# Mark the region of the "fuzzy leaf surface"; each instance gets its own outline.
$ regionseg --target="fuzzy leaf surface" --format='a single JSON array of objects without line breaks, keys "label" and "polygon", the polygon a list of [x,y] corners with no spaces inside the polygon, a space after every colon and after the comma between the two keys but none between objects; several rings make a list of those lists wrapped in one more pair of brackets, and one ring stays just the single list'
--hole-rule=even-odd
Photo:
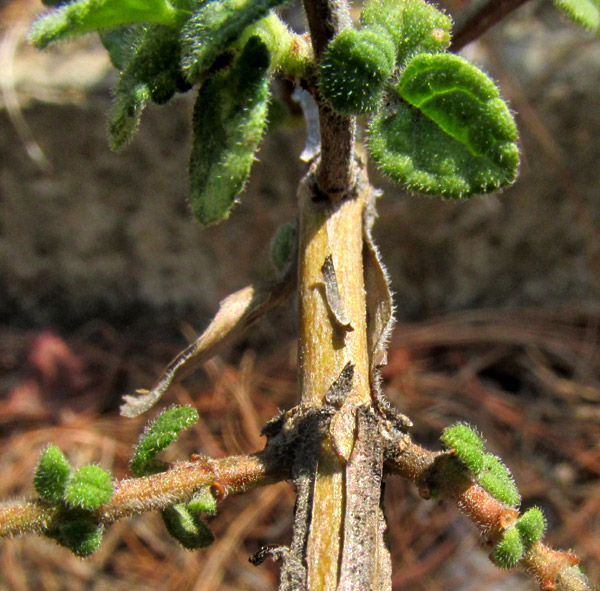
[{"label": "fuzzy leaf surface", "polygon": [[179,11],[166,0],[80,0],[62,6],[43,16],[35,22],[30,32],[30,39],[37,48],[44,48],[53,42],[100,30],[109,29],[136,22],[159,23],[173,26],[181,16]]},{"label": "fuzzy leaf surface", "polygon": [[493,554],[493,558],[495,563],[502,568],[507,569],[514,568],[523,555],[524,551],[524,546],[517,528],[513,526],[504,533],[504,537],[497,545]]},{"label": "fuzzy leaf surface", "polygon": [[198,82],[211,65],[218,55],[222,53],[235,41],[240,37],[245,28],[266,16],[271,9],[285,2],[287,0],[212,0],[202,5],[186,23],[181,32],[184,47],[182,62],[183,68],[190,82]]},{"label": "fuzzy leaf surface", "polygon": [[108,52],[112,65],[119,70],[123,70],[138,44],[140,36],[143,34],[144,29],[143,25],[135,24],[130,25],[124,25],[108,30],[101,31],[99,35],[103,45]]},{"label": "fuzzy leaf surface", "polygon": [[192,512],[199,512],[211,515],[216,515],[217,511],[217,501],[215,497],[211,492],[210,487],[205,487],[199,490],[187,505],[188,510]]},{"label": "fuzzy leaf surface", "polygon": [[59,526],[56,538],[61,545],[68,548],[77,556],[81,558],[87,557],[94,553],[99,547],[102,541],[102,529],[90,522],[79,520],[68,522]]},{"label": "fuzzy leaf surface", "polygon": [[113,491],[112,477],[107,471],[96,465],[84,465],[74,473],[67,484],[64,497],[66,502],[72,506],[84,509],[94,509],[107,502],[111,499]]},{"label": "fuzzy leaf surface", "polygon": [[600,30],[600,0],[553,0],[557,8],[578,24],[596,33]]},{"label": "fuzzy leaf surface", "polygon": [[268,74],[270,60],[267,46],[257,37],[251,37],[241,55],[232,67],[209,78],[201,87],[195,104],[193,122],[193,145],[189,163],[190,181],[190,201],[194,215],[204,226],[217,223],[228,216],[237,196],[243,188],[249,176],[255,153],[266,127],[269,95]]},{"label": "fuzzy leaf surface", "polygon": [[542,511],[538,507],[533,507],[526,511],[517,521],[515,526],[518,530],[524,543],[527,548],[541,539],[546,528],[546,520]]},{"label": "fuzzy leaf surface", "polygon": [[50,445],[42,454],[36,468],[34,475],[34,486],[36,491],[46,500],[54,502],[61,500],[64,494],[66,485],[69,479],[71,469],[69,464],[61,450],[55,445]]},{"label": "fuzzy leaf surface", "polygon": [[436,53],[445,51],[450,44],[450,33],[452,26],[452,19],[443,12],[424,0],[369,0],[365,3],[361,16],[361,21],[368,27],[380,27],[386,30],[395,45],[398,62],[405,63],[410,57],[419,53]]},{"label": "fuzzy leaf surface", "polygon": [[516,125],[507,105],[500,97],[497,87],[485,74],[462,58],[451,54],[420,54],[410,61],[394,90],[398,100],[372,120],[370,131],[369,148],[374,160],[383,172],[412,191],[451,198],[461,198],[494,191],[513,182],[517,177],[519,162]]},{"label": "fuzzy leaf surface", "polygon": [[384,83],[392,76],[395,65],[395,46],[389,35],[382,29],[373,27],[363,29],[359,31],[351,28],[344,29],[329,45],[324,55],[320,70],[320,88],[324,97],[337,112],[344,114],[359,114],[374,110],[378,106]]},{"label": "fuzzy leaf surface", "polygon": [[[115,59],[124,58],[123,70],[115,88],[115,102],[109,114],[109,134],[111,146],[117,150],[123,147],[132,137],[138,126],[142,112],[150,100],[162,105],[176,93],[188,91],[191,87],[184,78],[179,65],[181,50],[179,37],[176,30],[162,25],[150,25],[150,26],[123,33],[124,37],[119,44],[113,45],[111,56],[115,55]],[[119,49],[126,51],[121,57],[117,53]]]},{"label": "fuzzy leaf surface", "polygon": [[479,484],[484,488],[495,498],[511,507],[517,507],[521,499],[520,494],[516,486],[509,470],[499,458],[491,454],[485,454],[484,458],[482,471],[478,477]]},{"label": "fuzzy leaf surface", "polygon": [[136,447],[134,456],[131,463],[131,468],[134,476],[138,477],[163,471],[165,467],[156,460],[156,456],[178,437],[180,431],[196,423],[199,417],[196,410],[188,406],[176,406],[162,412],[146,429],[142,434]]},{"label": "fuzzy leaf surface", "polygon": [[482,439],[472,428],[465,424],[458,424],[444,430],[441,439],[449,448],[453,448],[455,454],[474,474],[478,474],[483,467],[484,459],[484,448]]},{"label": "fuzzy leaf surface", "polygon": [[206,547],[214,542],[214,535],[210,529],[202,519],[196,512],[192,511],[184,504],[177,504],[166,509],[161,512],[162,517],[168,532],[173,537],[185,548],[189,550],[195,550]]}]

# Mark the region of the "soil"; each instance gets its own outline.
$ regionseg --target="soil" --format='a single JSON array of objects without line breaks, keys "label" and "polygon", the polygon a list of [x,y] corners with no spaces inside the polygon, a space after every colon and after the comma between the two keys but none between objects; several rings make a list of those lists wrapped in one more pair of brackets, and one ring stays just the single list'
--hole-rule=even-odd
[{"label": "soil", "polygon": [[[304,139],[302,126],[292,118],[268,137],[255,164],[250,184],[227,223],[203,230],[192,218],[186,200],[186,162],[190,145],[189,126],[193,97],[191,92],[166,106],[148,108],[134,142],[119,154],[111,153],[106,140],[105,118],[115,77],[99,45],[92,37],[39,54],[22,42],[23,24],[14,44],[11,84],[23,118],[46,160],[40,163],[27,156],[27,136],[17,130],[7,108],[0,110],[0,320],[21,326],[74,325],[99,317],[121,326],[139,322],[168,322],[184,319],[196,324],[204,323],[224,295],[269,272],[268,243],[277,226],[295,216],[295,188],[305,168],[298,159]],[[374,183],[384,189],[376,235],[391,275],[400,319],[414,319],[471,307],[596,305],[600,291],[600,214],[598,162],[600,158],[600,44],[561,18],[552,7],[532,2],[465,52],[495,77],[516,113],[522,137],[523,164],[520,179],[501,194],[454,203],[404,194],[373,173]]]}]

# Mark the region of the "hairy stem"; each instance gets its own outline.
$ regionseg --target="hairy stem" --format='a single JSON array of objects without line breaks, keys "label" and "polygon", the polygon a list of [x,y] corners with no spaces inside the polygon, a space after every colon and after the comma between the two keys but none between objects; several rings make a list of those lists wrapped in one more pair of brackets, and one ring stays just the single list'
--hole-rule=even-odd
[{"label": "hairy stem", "polygon": [[[166,472],[146,477],[123,480],[115,483],[113,496],[111,500],[94,511],[92,520],[99,524],[107,525],[125,517],[166,508],[174,504],[186,502],[201,488],[219,484],[220,496],[241,492],[280,480],[285,476],[281,474],[281,467],[274,461],[270,451],[266,450],[250,456],[237,456],[220,459],[203,458],[196,462],[179,462]],[[0,537],[20,535],[31,533],[40,533],[56,524],[56,520],[60,520],[63,507],[39,500],[9,503],[0,507]]]},{"label": "hairy stem", "polygon": [[474,9],[466,14],[464,18],[458,21],[453,34],[451,45],[449,51],[456,52],[463,48],[464,46],[478,38],[493,26],[499,22],[512,12],[527,2],[529,0],[484,0],[475,5]]},{"label": "hairy stem", "polygon": [[[352,188],[354,181],[354,162],[353,158],[355,129],[356,125],[354,117],[341,115],[333,111],[329,105],[320,99],[316,89],[321,135],[321,154],[316,174],[317,186],[322,194],[333,201],[339,200]],[[315,58],[318,64],[328,42],[344,28],[350,26],[351,22],[348,0],[303,0],[309,27]]]},{"label": "hairy stem", "polygon": [[[403,476],[417,485],[423,498],[431,498],[433,490],[446,500],[453,502],[479,529],[488,543],[493,545],[499,541],[506,528],[513,524],[518,516],[518,512],[497,500],[469,477],[464,469],[450,453],[431,452],[413,443],[407,436],[400,440],[398,447],[389,454],[386,468],[392,473]],[[518,564],[538,582],[542,591],[592,591],[592,588],[579,571],[573,569],[580,561],[572,552],[557,551],[537,541],[525,553]]]}]

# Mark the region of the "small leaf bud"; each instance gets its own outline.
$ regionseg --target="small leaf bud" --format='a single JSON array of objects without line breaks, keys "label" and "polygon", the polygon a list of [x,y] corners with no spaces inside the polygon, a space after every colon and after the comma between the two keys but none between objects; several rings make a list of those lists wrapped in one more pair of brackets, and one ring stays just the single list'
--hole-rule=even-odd
[{"label": "small leaf bud", "polygon": [[38,462],[34,476],[34,488],[43,499],[54,502],[60,501],[63,497],[71,469],[69,464],[61,450],[55,445],[50,445],[43,452]]},{"label": "small leaf bud", "polygon": [[83,558],[88,556],[95,552],[99,547],[102,541],[102,529],[99,527],[87,521],[80,520],[68,522],[59,526],[58,533],[56,540],[63,546],[71,550],[77,556]]},{"label": "small leaf bud", "polygon": [[321,67],[320,89],[324,97],[337,112],[344,114],[360,114],[375,110],[378,106],[385,82],[391,77],[395,66],[395,49],[393,41],[385,29],[375,26],[357,30],[349,28],[344,30],[332,40],[325,53]]},{"label": "small leaf bud", "polygon": [[131,468],[134,475],[138,477],[162,471],[163,467],[156,459],[157,454],[163,450],[177,438],[180,431],[192,425],[198,421],[198,414],[196,410],[188,406],[175,406],[166,410],[156,417],[154,421],[147,426],[136,447],[134,456],[131,463]]},{"label": "small leaf bud", "polygon": [[543,513],[538,507],[533,507],[528,510],[517,520],[516,525],[526,548],[530,547],[534,543],[540,540],[544,533],[546,526],[546,521]]},{"label": "small leaf bud", "polygon": [[520,495],[509,470],[499,458],[491,454],[485,454],[483,460],[483,468],[478,478],[479,484],[489,492],[493,497],[511,507],[515,507],[519,505],[520,501]]},{"label": "small leaf bud", "polygon": [[483,467],[484,450],[483,441],[477,432],[469,426],[465,424],[457,424],[453,426],[445,429],[441,437],[441,439],[447,447],[452,448],[459,459],[464,464],[475,474],[480,473]]},{"label": "small leaf bud", "polygon": [[513,568],[523,556],[524,548],[518,529],[516,527],[512,527],[505,532],[502,540],[498,543],[492,556],[493,560],[499,567],[507,569]]}]

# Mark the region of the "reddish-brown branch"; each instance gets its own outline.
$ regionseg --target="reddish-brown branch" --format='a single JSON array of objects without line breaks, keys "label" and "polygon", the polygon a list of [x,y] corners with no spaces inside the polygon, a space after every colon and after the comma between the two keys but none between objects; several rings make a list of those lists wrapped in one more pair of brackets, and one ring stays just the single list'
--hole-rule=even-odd
[{"label": "reddish-brown branch", "polygon": [[[422,496],[428,499],[434,493],[445,499],[453,502],[481,531],[489,543],[498,542],[506,528],[513,524],[518,516],[518,512],[497,500],[470,478],[467,473],[450,453],[431,452],[415,444],[406,437],[400,443],[397,453],[392,453],[386,465],[389,471],[407,478],[418,486]],[[558,551],[538,542],[530,547],[519,562],[520,566],[538,582],[542,591],[591,591],[592,587],[577,569],[573,569],[580,560],[570,552]]]}]

